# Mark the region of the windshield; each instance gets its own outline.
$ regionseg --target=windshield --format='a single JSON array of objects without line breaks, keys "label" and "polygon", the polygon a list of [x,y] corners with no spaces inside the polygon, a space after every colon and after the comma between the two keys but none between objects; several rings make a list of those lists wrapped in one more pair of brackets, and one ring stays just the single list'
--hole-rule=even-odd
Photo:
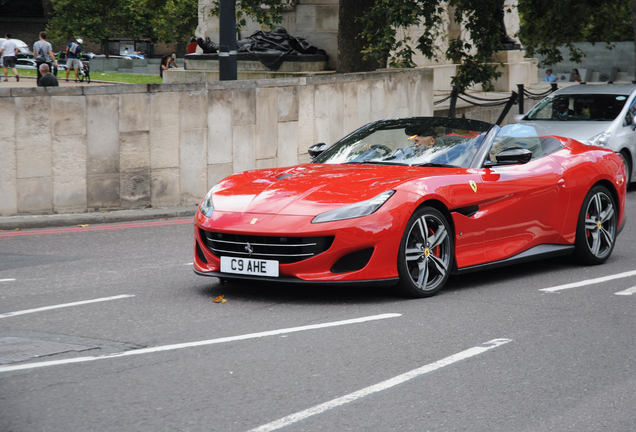
[{"label": "windshield", "polygon": [[413,166],[442,166],[468,168],[488,131],[494,126],[490,124],[474,120],[437,118],[412,118],[410,119],[382,120],[365,126],[339,141],[314,159],[315,163],[337,164],[344,163],[393,164]]},{"label": "windshield", "polygon": [[627,95],[591,94],[560,94],[545,99],[541,102],[527,115],[527,119],[532,120],[551,120],[574,121],[610,121],[615,119],[620,113],[625,104],[627,99]]}]

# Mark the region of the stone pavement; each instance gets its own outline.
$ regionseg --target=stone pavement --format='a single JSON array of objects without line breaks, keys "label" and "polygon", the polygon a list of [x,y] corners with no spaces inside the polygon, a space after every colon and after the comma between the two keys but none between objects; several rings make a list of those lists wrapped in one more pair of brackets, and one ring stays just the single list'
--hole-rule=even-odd
[{"label": "stone pavement", "polygon": [[80,225],[89,224],[89,225],[144,220],[175,218],[192,218],[197,210],[198,206],[180,206],[182,207],[158,208],[152,208],[128,210],[97,211],[85,213],[57,214],[45,215],[24,215],[0,217],[0,231],[5,231],[16,230]]}]

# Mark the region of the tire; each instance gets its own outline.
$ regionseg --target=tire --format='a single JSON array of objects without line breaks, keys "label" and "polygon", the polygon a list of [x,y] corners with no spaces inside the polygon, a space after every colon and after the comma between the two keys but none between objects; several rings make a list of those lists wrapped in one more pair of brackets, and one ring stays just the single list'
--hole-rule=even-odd
[{"label": "tire", "polygon": [[444,286],[451,272],[454,256],[454,244],[452,230],[444,215],[436,209],[429,207],[422,207],[415,212],[409,220],[402,238],[398,255],[398,270],[399,278],[398,287],[404,295],[414,298],[420,298],[434,296]]},{"label": "tire", "polygon": [[628,152],[624,150],[619,154],[622,158],[625,165],[626,172],[627,184],[628,188],[631,182],[632,166],[631,159]]},{"label": "tire", "polygon": [[587,265],[596,265],[604,263],[612,253],[617,235],[617,207],[611,194],[604,186],[596,185],[589,191],[583,203],[578,219],[575,244],[575,256],[580,263]]},{"label": "tire", "polygon": [[79,80],[82,84],[84,81],[84,76],[81,72],[79,75]]},{"label": "tire", "polygon": [[88,72],[87,71],[86,76],[87,84],[90,84],[91,80],[90,77],[90,73]]}]

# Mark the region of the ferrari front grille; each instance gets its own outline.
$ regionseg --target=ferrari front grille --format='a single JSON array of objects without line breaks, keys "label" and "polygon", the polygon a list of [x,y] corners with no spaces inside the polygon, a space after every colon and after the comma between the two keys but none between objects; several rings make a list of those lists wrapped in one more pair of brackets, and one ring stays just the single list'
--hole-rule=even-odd
[{"label": "ferrari front grille", "polygon": [[209,251],[218,257],[227,256],[260,259],[275,260],[282,264],[295,263],[310,258],[328,250],[334,240],[334,236],[318,237],[297,237],[241,235],[212,232],[200,230],[201,237]]}]

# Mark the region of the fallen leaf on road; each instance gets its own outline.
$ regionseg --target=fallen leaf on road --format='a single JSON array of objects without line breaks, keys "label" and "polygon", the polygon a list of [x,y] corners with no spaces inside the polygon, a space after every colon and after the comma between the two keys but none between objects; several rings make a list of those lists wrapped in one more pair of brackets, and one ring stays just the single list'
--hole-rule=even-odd
[{"label": "fallen leaf on road", "polygon": [[86,227],[90,226],[90,224],[79,224],[78,227]]},{"label": "fallen leaf on road", "polygon": [[212,300],[212,302],[217,303],[223,303],[227,302],[223,295],[221,295]]}]

